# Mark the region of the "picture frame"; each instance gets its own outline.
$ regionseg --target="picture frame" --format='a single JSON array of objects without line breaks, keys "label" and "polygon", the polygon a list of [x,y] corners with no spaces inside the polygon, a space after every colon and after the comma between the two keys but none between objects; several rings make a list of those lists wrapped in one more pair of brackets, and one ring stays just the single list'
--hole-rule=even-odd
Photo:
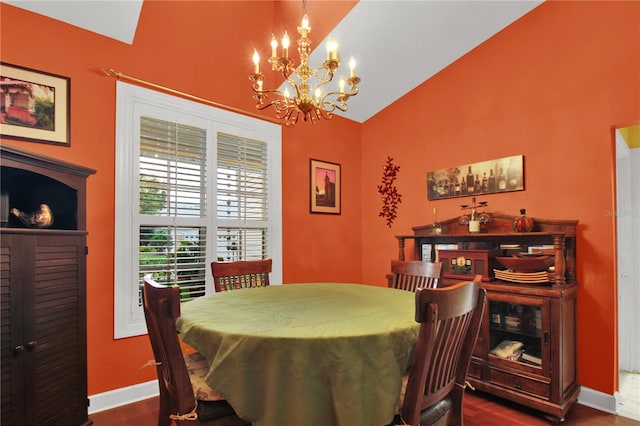
[{"label": "picture frame", "polygon": [[70,78],[11,64],[0,62],[0,83],[3,87],[0,91],[0,136],[25,141],[52,144],[66,146],[70,146]]},{"label": "picture frame", "polygon": [[310,159],[310,213],[341,214],[341,168],[340,164],[314,159]]},{"label": "picture frame", "polygon": [[[450,198],[463,197],[524,190],[524,155],[519,155],[495,159],[427,172],[427,196],[430,201]],[[472,191],[468,189],[472,180],[474,183]]]}]

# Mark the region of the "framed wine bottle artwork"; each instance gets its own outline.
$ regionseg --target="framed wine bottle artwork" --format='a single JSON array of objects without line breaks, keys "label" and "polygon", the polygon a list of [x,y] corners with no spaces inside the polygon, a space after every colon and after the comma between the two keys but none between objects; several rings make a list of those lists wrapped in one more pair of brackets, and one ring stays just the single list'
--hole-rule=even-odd
[{"label": "framed wine bottle artwork", "polygon": [[433,200],[472,196],[486,194],[524,190],[524,155],[519,155],[463,165],[427,172],[427,190],[428,200]]}]

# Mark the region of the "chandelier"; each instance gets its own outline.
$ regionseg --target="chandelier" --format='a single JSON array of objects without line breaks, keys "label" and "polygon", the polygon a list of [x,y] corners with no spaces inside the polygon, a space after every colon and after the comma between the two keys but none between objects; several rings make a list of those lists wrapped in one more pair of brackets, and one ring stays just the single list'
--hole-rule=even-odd
[{"label": "chandelier", "polygon": [[286,30],[281,42],[281,50],[274,35],[271,41],[271,56],[268,60],[272,70],[281,73],[288,84],[284,91],[264,88],[264,75],[260,70],[260,57],[255,49],[253,55],[254,73],[249,75],[252,85],[257,110],[262,110],[274,106],[276,117],[288,125],[296,124],[300,118],[315,124],[320,119],[330,119],[336,109],[344,112],[348,109],[347,100],[358,93],[357,85],[361,79],[355,75],[355,62],[352,57],[349,62],[350,74],[348,78],[341,77],[335,90],[329,90],[327,84],[332,82],[340,64],[337,42],[329,38],[327,45],[327,56],[320,66],[314,69],[310,67],[308,61],[311,48],[311,40],[307,37],[311,30],[306,13],[306,0],[303,3],[303,16],[301,25],[296,28],[300,36],[297,42],[300,60],[297,68],[294,61],[289,55],[290,40]]}]

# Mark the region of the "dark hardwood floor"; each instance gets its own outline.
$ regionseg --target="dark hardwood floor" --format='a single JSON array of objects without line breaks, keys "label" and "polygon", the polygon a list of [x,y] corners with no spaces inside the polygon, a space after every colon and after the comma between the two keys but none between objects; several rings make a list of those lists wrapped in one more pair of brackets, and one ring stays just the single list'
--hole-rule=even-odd
[{"label": "dark hardwood floor", "polygon": [[[464,416],[465,426],[539,426],[550,425],[541,413],[534,411],[522,406],[478,392],[469,392],[465,395]],[[158,402],[157,398],[152,398],[118,408],[97,413],[90,416],[96,426],[152,426],[157,424],[157,414]],[[574,404],[567,415],[563,425],[598,426],[638,426],[640,422],[600,411],[583,405]],[[305,426],[303,425],[289,425],[293,426]]]}]

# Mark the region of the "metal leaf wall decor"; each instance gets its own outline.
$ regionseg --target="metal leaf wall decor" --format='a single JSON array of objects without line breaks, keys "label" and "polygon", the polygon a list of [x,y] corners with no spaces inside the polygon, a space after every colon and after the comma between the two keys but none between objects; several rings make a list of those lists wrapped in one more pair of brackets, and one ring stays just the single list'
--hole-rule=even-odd
[{"label": "metal leaf wall decor", "polygon": [[382,185],[378,185],[378,191],[381,195],[383,204],[379,216],[385,218],[387,226],[391,227],[393,222],[397,216],[398,204],[401,204],[401,195],[394,184],[395,179],[400,168],[401,167],[393,164],[393,158],[388,157],[386,163],[383,167]]}]

